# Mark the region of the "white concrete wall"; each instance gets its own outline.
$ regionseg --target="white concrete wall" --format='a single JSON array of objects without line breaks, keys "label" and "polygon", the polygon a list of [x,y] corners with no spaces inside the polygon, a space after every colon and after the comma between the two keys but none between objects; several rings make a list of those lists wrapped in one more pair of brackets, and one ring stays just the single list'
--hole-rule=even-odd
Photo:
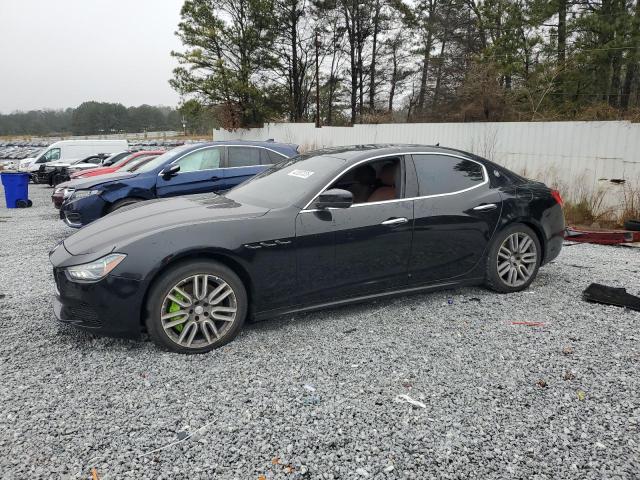
[{"label": "white concrete wall", "polygon": [[437,123],[356,125],[352,127],[325,127],[318,129],[311,123],[299,124],[287,123],[267,124],[262,128],[245,129],[233,131],[213,130],[213,140],[229,140],[233,139],[262,140],[272,138],[276,141],[299,144],[301,151],[330,146],[376,143],[401,143],[434,144],[469,151],[490,159],[515,171],[560,187],[566,195],[575,199],[583,191],[607,190],[605,204],[615,207],[620,203],[622,186],[610,183],[609,179],[623,179],[640,189],[640,124],[623,121],[593,122],[507,122],[485,123]]}]

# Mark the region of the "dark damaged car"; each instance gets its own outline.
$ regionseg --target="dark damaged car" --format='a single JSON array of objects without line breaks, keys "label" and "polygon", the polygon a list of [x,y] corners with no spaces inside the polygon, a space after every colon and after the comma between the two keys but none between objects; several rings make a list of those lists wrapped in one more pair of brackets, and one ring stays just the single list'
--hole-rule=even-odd
[{"label": "dark damaged car", "polygon": [[386,296],[481,284],[504,294],[528,288],[541,266],[556,258],[562,247],[564,224],[561,195],[543,184],[527,180],[487,160],[461,151],[429,146],[373,145],[330,149],[297,156],[272,167],[224,195],[197,196],[147,202],[113,213],[73,234],[50,253],[56,284],[55,315],[62,321],[107,334],[137,337],[145,330],[158,345],[177,352],[200,353],[227,343],[239,332],[246,320],[258,320],[286,313],[367,301]]}]

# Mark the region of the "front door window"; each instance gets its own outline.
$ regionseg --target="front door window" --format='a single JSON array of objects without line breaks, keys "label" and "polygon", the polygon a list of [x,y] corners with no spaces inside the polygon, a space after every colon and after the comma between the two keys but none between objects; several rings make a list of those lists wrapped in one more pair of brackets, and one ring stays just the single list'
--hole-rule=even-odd
[{"label": "front door window", "polygon": [[177,163],[180,167],[180,174],[197,171],[218,169],[220,167],[221,155],[221,150],[218,148],[211,148],[209,149],[205,149],[199,150],[187,155],[178,161]]},{"label": "front door window", "polygon": [[39,159],[37,163],[45,163],[59,160],[60,158],[60,148],[54,148],[49,150]]}]

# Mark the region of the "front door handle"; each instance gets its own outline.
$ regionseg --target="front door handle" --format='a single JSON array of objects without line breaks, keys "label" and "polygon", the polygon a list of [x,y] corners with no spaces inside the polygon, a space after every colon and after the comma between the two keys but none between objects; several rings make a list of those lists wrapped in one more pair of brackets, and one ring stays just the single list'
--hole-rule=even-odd
[{"label": "front door handle", "polygon": [[215,175],[211,177],[210,180],[215,181],[219,180],[223,177],[220,177]]},{"label": "front door handle", "polygon": [[493,210],[497,208],[497,205],[495,204],[483,204],[473,208],[474,211],[484,211]]},{"label": "front door handle", "polygon": [[399,217],[401,218],[392,218],[382,222],[381,225],[389,226],[393,226],[403,224],[408,222],[408,219],[404,217]]}]

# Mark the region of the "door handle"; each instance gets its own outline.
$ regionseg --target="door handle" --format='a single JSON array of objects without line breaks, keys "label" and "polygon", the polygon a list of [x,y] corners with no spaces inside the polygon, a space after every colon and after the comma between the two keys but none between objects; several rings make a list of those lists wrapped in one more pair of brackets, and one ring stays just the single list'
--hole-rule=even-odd
[{"label": "door handle", "polygon": [[223,177],[220,177],[215,175],[211,177],[210,180],[214,181],[219,180]]},{"label": "door handle", "polygon": [[477,206],[472,209],[475,211],[484,211],[493,210],[497,208],[497,205],[492,203],[493,204],[484,204]]},{"label": "door handle", "polygon": [[393,226],[403,224],[408,222],[408,219],[404,217],[399,217],[401,218],[392,218],[382,222],[381,225],[389,226]]}]

